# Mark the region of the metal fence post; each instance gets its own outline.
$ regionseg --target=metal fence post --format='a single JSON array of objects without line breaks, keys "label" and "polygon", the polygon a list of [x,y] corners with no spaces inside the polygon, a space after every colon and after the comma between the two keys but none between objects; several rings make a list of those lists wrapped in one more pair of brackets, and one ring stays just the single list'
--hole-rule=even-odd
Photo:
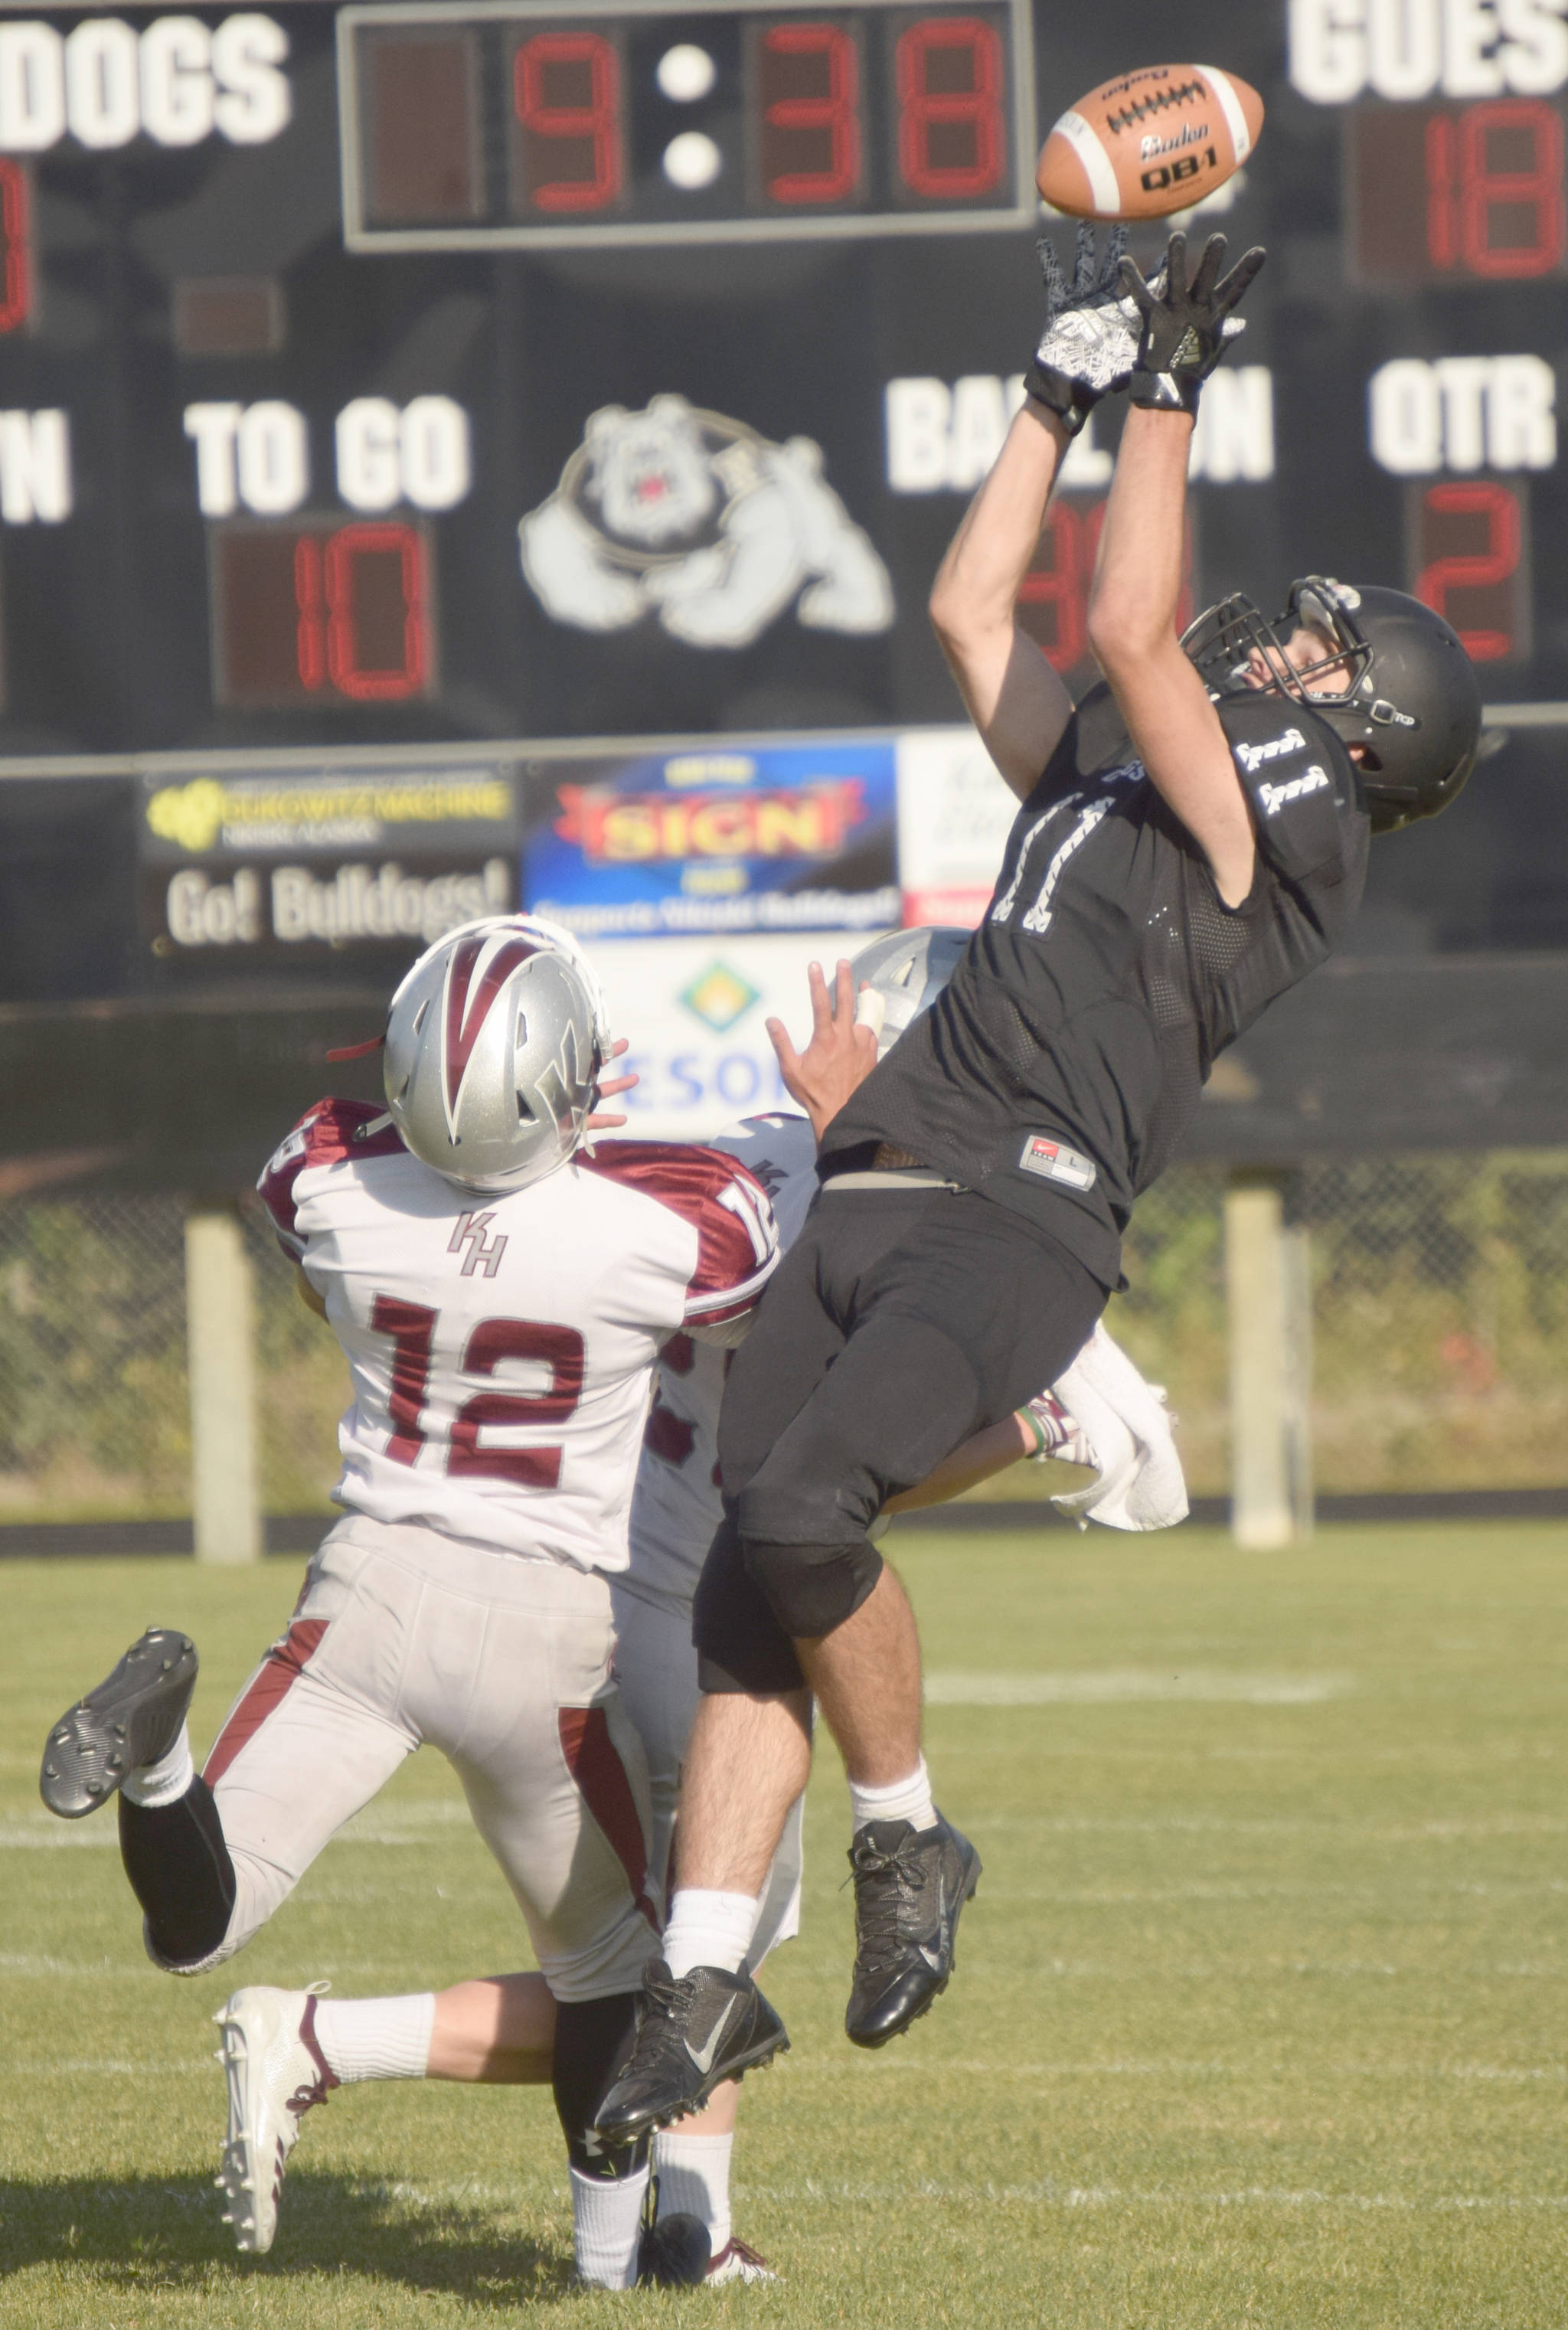
[{"label": "metal fence post", "polygon": [[185,1223],[185,1262],[194,1549],[198,1561],[230,1564],[256,1561],[262,1553],[255,1411],[252,1274],[237,1210],[231,1204],[192,1203]]},{"label": "metal fence post", "polygon": [[1225,1199],[1225,1255],[1230,1339],[1232,1437],[1232,1529],[1238,1544],[1255,1549],[1277,1549],[1300,1535],[1310,1494],[1310,1467],[1303,1460],[1307,1433],[1302,1386],[1304,1355],[1299,1323],[1305,1289],[1304,1233],[1286,1232],[1282,1175],[1245,1170],[1232,1175]]}]

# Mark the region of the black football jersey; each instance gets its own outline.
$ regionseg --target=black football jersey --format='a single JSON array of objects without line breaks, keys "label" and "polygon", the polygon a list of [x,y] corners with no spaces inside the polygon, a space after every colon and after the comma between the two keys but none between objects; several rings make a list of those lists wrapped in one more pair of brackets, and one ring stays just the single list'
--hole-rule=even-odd
[{"label": "black football jersey", "polygon": [[1353,764],[1334,733],[1297,701],[1259,692],[1222,698],[1215,706],[1253,814],[1258,856],[1251,895],[1234,909],[1222,902],[1204,854],[1155,789],[1131,748],[1108,689],[1086,697],[1014,824],[992,902],[953,979],[830,1123],[822,1144],[823,1174],[864,1164],[876,1145],[886,1142],[1034,1220],[1110,1287],[1119,1277],[1119,1241],[1134,1199],[1159,1173],[1195,1113],[1214,1058],[1279,996],[1322,961],[1341,938],[1362,896],[1370,829]]}]

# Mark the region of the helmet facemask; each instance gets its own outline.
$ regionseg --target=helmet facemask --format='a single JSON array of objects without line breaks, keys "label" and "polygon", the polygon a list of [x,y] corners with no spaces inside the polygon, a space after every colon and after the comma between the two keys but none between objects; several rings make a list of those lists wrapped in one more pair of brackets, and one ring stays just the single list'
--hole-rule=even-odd
[{"label": "helmet facemask", "polygon": [[[1249,689],[1284,696],[1300,704],[1355,751],[1361,792],[1375,834],[1393,830],[1441,810],[1461,789],[1473,765],[1479,725],[1478,691],[1459,642],[1442,620],[1413,600],[1381,588],[1361,591],[1321,576],[1307,576],[1293,583],[1284,612],[1271,623],[1241,593],[1220,603],[1191,626],[1182,643],[1212,694],[1229,696]],[[1303,625],[1329,641],[1328,651],[1303,668],[1289,661],[1285,643]],[[1314,685],[1332,674],[1347,676],[1347,686],[1331,694]],[[1253,654],[1261,657],[1270,677],[1260,684]],[[1473,709],[1461,701],[1468,692],[1475,696]],[[1456,681],[1454,664],[1463,668],[1463,683]]]}]

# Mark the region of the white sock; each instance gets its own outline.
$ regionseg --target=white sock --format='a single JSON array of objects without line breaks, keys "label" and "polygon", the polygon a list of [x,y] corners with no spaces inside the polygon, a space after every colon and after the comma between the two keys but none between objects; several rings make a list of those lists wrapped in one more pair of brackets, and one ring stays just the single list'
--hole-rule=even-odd
[{"label": "white sock", "polygon": [[685,2134],[676,2129],[660,2129],[656,2133],[652,2163],[658,2184],[658,2211],[660,2217],[684,2212],[695,2216],[708,2227],[713,2258],[717,2258],[729,2241],[732,2231],[729,2184],[733,2134]]},{"label": "white sock", "polygon": [[917,1831],[935,1827],[937,1821],[926,1765],[922,1756],[908,1777],[892,1785],[874,1788],[849,1782],[853,1825],[857,1830],[871,1821],[908,1821]]},{"label": "white sock", "polygon": [[578,2276],[584,2284],[621,2291],[635,2286],[642,2212],[650,2174],[647,2166],[624,2180],[589,2178],[571,2167],[569,2176],[572,2201],[574,2256]]},{"label": "white sock", "polygon": [[733,1973],[739,1971],[751,1944],[759,1909],[757,1899],[731,1892],[684,1888],[675,1892],[664,1937],[664,1953],[673,1976],[679,1980],[695,1966],[712,1966]]},{"label": "white sock", "polygon": [[343,2084],[374,2079],[422,2079],[427,2073],[435,2009],[433,1992],[390,1998],[317,2002],[315,2026],[316,2039],[330,2070]]},{"label": "white sock", "polygon": [[195,1776],[187,1728],[183,1722],[176,1740],[157,1762],[133,1768],[122,1784],[122,1793],[133,1803],[146,1808],[162,1808],[174,1804],[187,1793]]}]

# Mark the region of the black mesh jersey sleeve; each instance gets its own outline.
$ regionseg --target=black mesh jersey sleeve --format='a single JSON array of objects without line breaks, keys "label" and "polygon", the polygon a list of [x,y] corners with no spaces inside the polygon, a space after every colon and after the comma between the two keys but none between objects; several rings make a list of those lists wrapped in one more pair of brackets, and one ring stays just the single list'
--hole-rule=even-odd
[{"label": "black mesh jersey sleeve", "polygon": [[1356,859],[1364,854],[1369,825],[1354,766],[1338,737],[1303,706],[1282,696],[1259,692],[1218,699],[1216,710],[1251,808],[1260,852],[1273,871],[1296,882]]}]

